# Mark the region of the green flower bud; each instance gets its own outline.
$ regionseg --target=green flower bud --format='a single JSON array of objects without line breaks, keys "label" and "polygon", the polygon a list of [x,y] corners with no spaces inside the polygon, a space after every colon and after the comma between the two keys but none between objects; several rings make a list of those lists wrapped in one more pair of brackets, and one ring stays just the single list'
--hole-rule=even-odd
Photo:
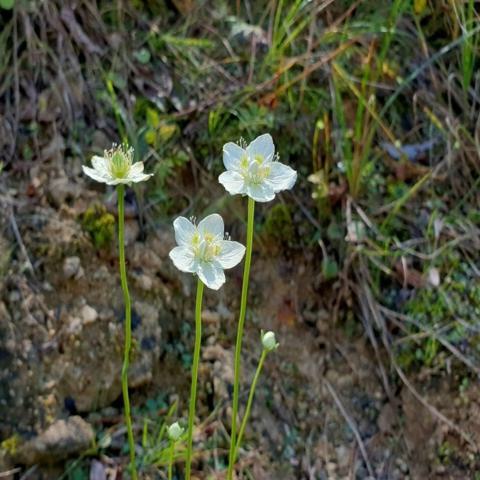
[{"label": "green flower bud", "polygon": [[275,333],[271,331],[268,331],[262,335],[262,344],[264,349],[270,352],[274,350],[280,345],[276,342]]},{"label": "green flower bud", "polygon": [[181,437],[184,432],[184,428],[181,427],[178,422],[174,423],[168,427],[168,435],[171,441],[176,441]]}]

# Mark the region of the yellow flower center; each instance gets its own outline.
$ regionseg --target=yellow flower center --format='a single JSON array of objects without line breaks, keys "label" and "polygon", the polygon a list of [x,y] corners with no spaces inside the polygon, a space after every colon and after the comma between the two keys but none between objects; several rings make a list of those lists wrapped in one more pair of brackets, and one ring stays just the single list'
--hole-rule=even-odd
[{"label": "yellow flower center", "polygon": [[260,154],[256,154],[254,157],[255,162],[259,165],[261,165],[264,161],[264,156]]},{"label": "yellow flower center", "polygon": [[271,171],[271,167],[267,164],[254,169],[250,172],[249,171],[248,179],[251,183],[256,184],[260,184],[269,176]]},{"label": "yellow flower center", "polygon": [[198,232],[195,232],[192,238],[192,244],[194,247],[198,247],[200,243],[200,236]]},{"label": "yellow flower center", "polygon": [[206,233],[203,238],[203,242],[198,232],[193,235],[192,241],[192,245],[194,249],[195,254],[199,259],[203,261],[208,262],[212,261],[215,257],[219,255],[221,251],[221,246],[219,242],[217,237],[210,233]]},{"label": "yellow flower center", "polygon": [[208,243],[207,241],[207,244],[203,253],[203,260],[206,261],[211,261],[217,256],[220,254],[221,248],[219,244],[213,243]]},{"label": "yellow flower center", "polygon": [[241,157],[240,164],[240,168],[243,170],[247,170],[248,168],[248,164],[249,164],[248,160],[248,156],[245,154]]},{"label": "yellow flower center", "polygon": [[265,162],[265,157],[261,154],[255,154],[253,157],[253,161],[251,164],[248,157],[245,153],[240,160],[240,165],[241,173],[245,180],[246,181],[253,184],[260,184],[269,176],[271,171],[271,167],[269,163]]},{"label": "yellow flower center", "polygon": [[112,177],[119,179],[123,179],[128,177],[132,163],[133,159],[133,150],[122,146],[118,146],[104,153],[106,158],[107,158],[110,171]]}]

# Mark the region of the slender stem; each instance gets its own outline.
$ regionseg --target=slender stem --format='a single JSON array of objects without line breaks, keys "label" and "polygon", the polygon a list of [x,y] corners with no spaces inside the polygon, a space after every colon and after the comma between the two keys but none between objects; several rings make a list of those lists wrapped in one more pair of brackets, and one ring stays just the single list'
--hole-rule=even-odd
[{"label": "slender stem", "polygon": [[172,440],[169,452],[168,471],[168,480],[172,480],[173,476],[173,469],[174,457],[175,445],[175,441]]},{"label": "slender stem", "polygon": [[200,279],[198,279],[197,288],[195,314],[195,345],[194,350],[192,372],[191,389],[189,411],[187,441],[187,451],[186,462],[185,479],[190,480],[191,472],[192,449],[193,437],[193,427],[195,415],[197,383],[201,342],[201,322],[202,302],[204,285]]},{"label": "slender stem", "polygon": [[246,248],[246,253],[242,285],[240,312],[239,317],[235,350],[234,371],[234,382],[233,401],[231,433],[228,470],[227,475],[227,480],[232,480],[235,460],[236,434],[236,423],[238,414],[238,410],[240,381],[241,353],[244,323],[246,314],[246,309],[248,293],[249,278],[253,243],[254,211],[255,203],[253,199],[249,198],[248,203],[247,237]]},{"label": "slender stem", "polygon": [[234,457],[234,461],[236,461],[241,444],[252,406],[256,388],[263,366],[266,357],[268,352],[266,349],[263,349],[257,368],[255,375],[252,382],[245,412],[240,428],[237,439],[235,448]]},{"label": "slender stem", "polygon": [[124,403],[125,419],[127,429],[130,459],[130,467],[133,480],[138,480],[135,462],[135,448],[129,398],[128,383],[128,373],[131,345],[132,341],[131,336],[131,302],[128,288],[127,279],[125,258],[124,231],[124,185],[120,183],[117,187],[118,207],[118,228],[120,275],[125,307],[124,359],[121,374],[122,390]]}]

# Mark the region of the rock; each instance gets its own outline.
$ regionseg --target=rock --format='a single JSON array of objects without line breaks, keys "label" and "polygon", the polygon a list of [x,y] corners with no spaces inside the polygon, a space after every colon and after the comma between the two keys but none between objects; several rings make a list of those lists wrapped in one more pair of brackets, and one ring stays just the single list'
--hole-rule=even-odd
[{"label": "rock", "polygon": [[81,269],[81,263],[80,258],[76,256],[71,256],[73,257],[69,257],[65,258],[63,265],[63,271],[65,278],[70,279],[76,277],[79,273]]},{"label": "rock", "polygon": [[335,449],[336,453],[336,457],[338,464],[340,468],[346,468],[349,466],[351,459],[351,452],[349,448],[348,448],[344,445],[340,445]]},{"label": "rock", "polygon": [[140,274],[134,276],[135,282],[138,287],[139,288],[147,292],[151,291],[154,283],[152,278],[144,273],[140,273]]},{"label": "rock", "polygon": [[82,321],[81,319],[77,317],[73,317],[68,320],[67,326],[66,330],[69,335],[77,335],[81,332],[82,328]]},{"label": "rock", "polygon": [[94,431],[91,425],[86,422],[79,416],[73,416],[65,420],[58,420],[36,437],[20,446],[14,457],[15,461],[22,464],[31,465],[39,463],[52,463],[63,460],[71,456],[82,452],[91,446],[94,440]]},{"label": "rock", "polygon": [[132,388],[136,388],[146,384],[152,381],[154,368],[160,356],[161,327],[159,326],[158,315],[158,310],[148,303],[136,301],[134,304],[135,311],[142,321],[133,333],[137,343],[137,348],[134,354],[129,373],[129,384]]},{"label": "rock", "polygon": [[79,189],[77,185],[69,181],[68,177],[64,176],[60,176],[50,181],[48,185],[48,197],[52,204],[57,207],[61,207],[63,205],[69,200],[76,198],[79,194]]},{"label": "rock", "polygon": [[140,228],[137,220],[135,219],[131,219],[127,218],[125,222],[125,246],[129,246],[134,244],[138,237],[140,232]]},{"label": "rock", "polygon": [[161,272],[164,268],[164,262],[159,255],[164,254],[166,259],[168,256],[168,250],[166,253],[159,253],[158,250],[160,247],[159,243],[151,240],[148,245],[141,242],[136,242],[129,251],[129,259],[133,267],[144,270],[147,269],[153,272]]},{"label": "rock", "polygon": [[99,461],[95,459],[93,459],[90,466],[90,473],[89,480],[107,480],[107,476],[105,466]]},{"label": "rock", "polygon": [[379,429],[382,433],[394,433],[394,429],[395,427],[397,415],[395,409],[391,403],[386,403],[382,408],[379,415],[377,420],[377,424]]},{"label": "rock", "polygon": [[440,274],[439,270],[436,268],[430,268],[428,272],[427,278],[429,285],[434,286],[432,287],[437,287],[441,284]]},{"label": "rock", "polygon": [[111,141],[107,136],[102,130],[97,130],[93,133],[92,138],[92,149],[95,151],[102,151],[108,149],[112,147]]},{"label": "rock", "polygon": [[232,351],[224,349],[221,345],[217,344],[213,345],[209,345],[203,348],[202,359],[204,361],[213,363],[213,368],[211,373],[215,394],[219,400],[229,400],[229,389],[233,383],[234,374],[233,361],[233,355]]},{"label": "rock", "polygon": [[[63,339],[64,353],[54,359],[50,374],[58,381],[57,396],[62,399],[71,398],[77,412],[86,412],[105,407],[121,396],[121,372],[123,357],[123,306],[115,310],[105,307],[95,307],[84,304],[69,322],[67,330],[68,335]],[[135,301],[132,311],[133,340],[132,357],[129,373],[129,386],[134,389],[152,381],[154,369],[158,363],[161,347],[161,329],[158,319],[159,313],[158,309],[146,302]]]},{"label": "rock", "polygon": [[98,317],[98,313],[95,309],[88,305],[84,305],[81,309],[80,311],[80,315],[82,320],[85,325],[87,325],[96,321]]},{"label": "rock", "polygon": [[[59,213],[45,205],[45,215],[39,215],[32,227],[24,232],[23,240],[32,256],[42,255],[42,269],[38,271],[39,281],[48,281],[49,289],[32,289],[30,280],[22,274],[8,271],[0,304],[0,439],[9,438],[19,433],[33,436],[43,431],[57,419],[64,418],[66,410],[72,414],[96,411],[121,398],[121,371],[123,358],[124,328],[123,316],[124,304],[117,265],[114,256],[96,251],[77,218],[65,207]],[[160,259],[157,252],[150,255],[147,248],[139,249],[146,264],[142,269],[130,269],[131,250],[127,250],[129,257],[129,272],[134,276],[136,272],[143,273],[152,280],[153,286],[147,301],[136,301],[133,306],[133,335],[131,365],[129,377],[131,387],[140,386],[152,381],[160,367],[161,338],[160,315],[172,316],[164,305],[162,268],[172,262]],[[132,291],[132,299],[138,300],[146,296],[139,291]],[[74,282],[83,270],[82,282]],[[149,280],[143,279],[144,287],[149,288]]]}]

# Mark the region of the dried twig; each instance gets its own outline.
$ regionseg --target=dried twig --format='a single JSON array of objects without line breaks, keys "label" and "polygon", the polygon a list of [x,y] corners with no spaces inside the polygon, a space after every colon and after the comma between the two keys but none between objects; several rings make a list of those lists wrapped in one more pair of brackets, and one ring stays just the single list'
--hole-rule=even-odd
[{"label": "dried twig", "polygon": [[436,331],[433,329],[428,328],[413,318],[393,311],[383,306],[379,306],[380,311],[384,313],[389,318],[397,318],[397,319],[414,325],[426,335],[435,339],[461,361],[471,369],[480,377],[480,367],[476,365],[468,358],[463,354],[451,343],[443,337]]},{"label": "dried twig", "polygon": [[8,478],[12,476],[16,473],[20,471],[22,469],[17,467],[3,472],[0,472],[0,478]]},{"label": "dried twig", "polygon": [[370,476],[374,477],[374,472],[368,457],[366,449],[360,434],[354,420],[348,413],[342,403],[335,390],[328,380],[325,377],[324,382],[329,392],[336,404],[346,421],[354,435],[356,439],[359,448],[367,469]]},{"label": "dried twig", "polygon": [[450,429],[454,431],[471,446],[474,452],[477,453],[478,451],[478,447],[472,439],[464,430],[459,427],[444,415],[437,409],[433,405],[429,404],[415,388],[408,379],[404,373],[396,363],[394,358],[392,356],[391,361],[397,373],[403,382],[418,401],[429,411],[431,415],[438,418],[442,422],[447,425]]},{"label": "dried twig", "polygon": [[21,252],[24,257],[29,270],[34,275],[35,273],[34,268],[27,251],[22,239],[12,208],[10,206],[9,211],[9,220],[12,231],[17,242],[19,246]]},{"label": "dried twig", "polygon": [[470,436],[453,422],[432,405],[427,402],[411,383],[396,362],[395,357],[391,349],[386,326],[379,305],[373,298],[373,296],[369,290],[367,281],[364,280],[359,283],[363,286],[358,293],[363,315],[364,316],[372,315],[375,320],[375,322],[381,333],[383,343],[389,355],[391,364],[405,385],[419,402],[428,410],[431,415],[435,417],[454,431],[471,446],[474,452],[478,452],[478,448]]}]

